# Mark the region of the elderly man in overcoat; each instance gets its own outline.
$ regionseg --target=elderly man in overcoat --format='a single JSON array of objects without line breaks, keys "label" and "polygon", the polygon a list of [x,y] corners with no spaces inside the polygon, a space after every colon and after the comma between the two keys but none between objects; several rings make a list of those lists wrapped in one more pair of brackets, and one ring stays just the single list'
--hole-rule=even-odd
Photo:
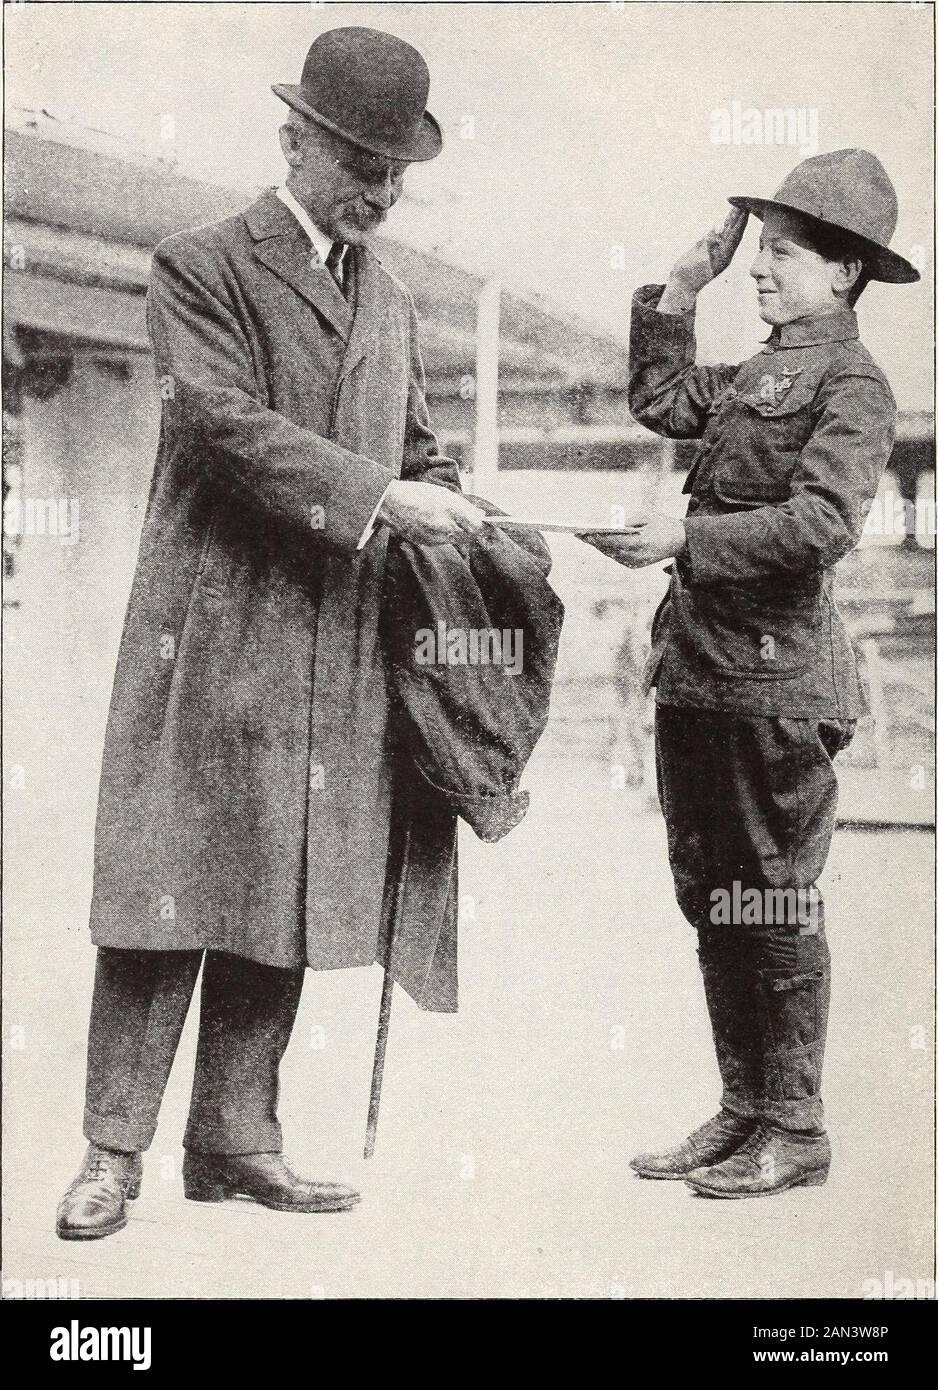
[{"label": "elderly man in overcoat", "polygon": [[[440,455],[428,419],[411,294],[381,266],[368,243],[399,195],[406,166],[438,155],[443,138],[426,105],[430,77],[422,57],[405,42],[366,28],[345,28],[321,34],[309,51],[300,84],[273,87],[291,111],[279,134],[289,169],[284,186],[261,196],[243,215],[170,237],[155,252],[147,311],[163,406],[159,448],[119,657],[106,736],[96,834],[92,937],[99,949],[90,1024],[84,1132],[91,1146],[58,1211],[58,1234],[73,1239],[102,1237],[125,1226],[200,966],[202,974],[198,1046],[183,1173],[186,1196],[209,1202],[242,1195],[278,1210],[339,1211],[358,1201],[350,1187],[296,1178],[284,1161],[277,1114],[278,1068],[294,1023],[305,969],[367,965],[380,958],[389,890],[389,846],[394,793],[385,671],[377,635],[388,534],[423,545],[463,543],[483,534],[483,514],[460,494],[457,465]],[[414,898],[430,948],[417,976],[432,982],[434,949],[453,898],[452,862],[415,844],[421,890]]]}]

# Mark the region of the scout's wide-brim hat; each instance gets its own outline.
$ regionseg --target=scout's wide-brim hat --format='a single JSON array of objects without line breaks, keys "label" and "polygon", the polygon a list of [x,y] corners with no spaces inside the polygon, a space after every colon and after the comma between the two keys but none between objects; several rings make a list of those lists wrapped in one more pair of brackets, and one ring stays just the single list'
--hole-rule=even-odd
[{"label": "scout's wide-brim hat", "polygon": [[918,270],[906,259],[888,248],[898,219],[898,202],[893,185],[880,161],[870,152],[860,149],[846,149],[811,157],[800,163],[782,183],[771,199],[742,196],[729,197],[729,202],[762,218],[767,208],[776,207],[797,213],[811,223],[847,234],[870,278],[891,283],[911,283],[921,279]]},{"label": "scout's wide-brim hat", "polygon": [[443,141],[439,125],[426,109],[430,78],[427,64],[415,48],[392,35],[365,27],[345,27],[327,31],[316,38],[307,53],[300,84],[274,84],[271,90],[293,108],[339,136],[372,153],[394,159],[415,162],[426,161],[439,155]]}]

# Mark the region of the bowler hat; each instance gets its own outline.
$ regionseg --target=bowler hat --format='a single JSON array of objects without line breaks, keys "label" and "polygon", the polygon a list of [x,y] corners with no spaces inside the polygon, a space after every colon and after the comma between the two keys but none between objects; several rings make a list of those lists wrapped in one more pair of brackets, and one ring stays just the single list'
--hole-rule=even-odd
[{"label": "bowler hat", "polygon": [[300,84],[275,84],[271,90],[291,107],[341,137],[370,152],[388,158],[415,162],[433,159],[442,149],[442,136],[439,125],[426,109],[430,72],[422,56],[412,46],[390,34],[364,27],[346,27],[330,30],[317,37],[307,53]]},{"label": "bowler hat", "polygon": [[813,224],[845,234],[849,242],[853,244],[870,278],[891,283],[911,283],[920,279],[920,273],[911,263],[887,246],[895,230],[898,214],[898,203],[893,185],[880,161],[870,152],[860,149],[845,149],[811,157],[799,164],[782,183],[771,199],[737,196],[729,198],[730,203],[763,218],[766,208],[776,207],[795,212]]}]

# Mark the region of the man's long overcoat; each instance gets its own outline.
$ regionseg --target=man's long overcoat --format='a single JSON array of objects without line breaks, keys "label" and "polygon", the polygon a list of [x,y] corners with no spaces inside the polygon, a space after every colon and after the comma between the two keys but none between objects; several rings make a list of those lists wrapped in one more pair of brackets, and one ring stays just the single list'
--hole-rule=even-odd
[{"label": "man's long overcoat", "polygon": [[[96,835],[92,933],[95,944],[138,949],[222,949],[280,967],[334,968],[370,964],[380,949],[392,791],[386,740],[387,694],[377,635],[387,534],[379,529],[360,551],[357,544],[389,480],[399,476],[459,486],[456,465],[440,456],[428,422],[412,299],[369,250],[352,254],[350,298],[345,299],[290,211],[270,192],[238,217],[170,237],[155,252],[147,314],[163,401],[159,448],[116,673],[105,746]],[[417,825],[401,925],[410,942],[407,986],[425,1007],[454,1008],[453,969],[437,998],[441,958],[453,963],[455,836],[436,854],[432,824]]]}]

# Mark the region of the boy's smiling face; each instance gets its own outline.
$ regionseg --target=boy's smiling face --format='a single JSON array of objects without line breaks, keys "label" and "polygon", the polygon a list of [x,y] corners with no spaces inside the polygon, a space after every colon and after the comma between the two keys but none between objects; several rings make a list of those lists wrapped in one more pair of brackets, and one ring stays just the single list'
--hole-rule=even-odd
[{"label": "boy's smiling face", "polygon": [[797,216],[778,208],[766,208],[759,251],[750,269],[750,275],[756,280],[760,318],[775,327],[803,318],[830,315],[847,307],[847,293],[859,274],[859,261],[829,260],[812,247],[806,229]]}]

